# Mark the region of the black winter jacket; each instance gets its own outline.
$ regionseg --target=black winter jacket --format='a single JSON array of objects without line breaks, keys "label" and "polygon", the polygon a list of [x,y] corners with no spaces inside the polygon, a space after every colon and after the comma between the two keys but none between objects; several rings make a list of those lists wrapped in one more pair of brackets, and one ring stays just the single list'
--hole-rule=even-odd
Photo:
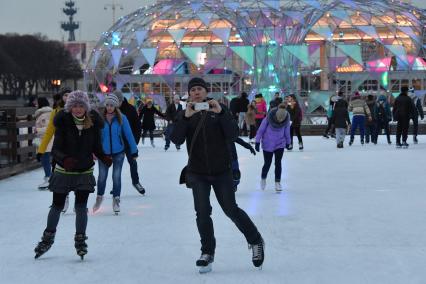
[{"label": "black winter jacket", "polygon": [[393,117],[395,121],[409,120],[413,117],[414,109],[415,107],[413,102],[410,97],[406,94],[401,93],[396,99],[394,103],[393,112]]},{"label": "black winter jacket", "polygon": [[135,140],[136,144],[138,144],[141,137],[141,122],[138,116],[138,114],[135,108],[127,102],[127,101],[125,97],[122,104],[120,107],[120,111],[126,116],[128,120]]},{"label": "black winter jacket", "polygon": [[297,127],[301,126],[301,123],[303,118],[302,111],[299,105],[297,103],[294,108],[291,108],[291,106],[287,106],[287,111],[289,112],[293,127]]},{"label": "black winter jacket", "polygon": [[167,120],[167,121],[172,123],[177,121],[178,117],[178,114],[183,110],[182,105],[179,104],[177,110],[174,102],[167,107],[165,115]]},{"label": "black winter jacket", "polygon": [[156,114],[160,116],[160,117],[164,117],[164,115],[153,106],[150,108],[149,108],[145,105],[142,109],[139,115],[139,117],[142,121],[142,129],[145,130],[155,130],[156,126],[155,127],[155,122],[154,115]]},{"label": "black winter jacket", "polygon": [[336,102],[335,103],[333,109],[333,114],[331,119],[336,128],[345,128],[351,123],[350,121],[348,109],[348,104],[345,100],[341,99]]},{"label": "black winter jacket", "polygon": [[422,104],[419,98],[418,97],[414,97],[416,98],[413,98],[413,102],[415,107],[414,112],[413,118],[417,120],[420,115],[420,117],[423,121],[424,117],[424,113]]},{"label": "black winter jacket", "polygon": [[222,112],[218,114],[207,111],[201,111],[188,118],[184,117],[184,111],[181,112],[170,139],[176,144],[183,144],[186,139],[188,155],[189,153],[195,130],[202,116],[207,116],[194,143],[192,156],[188,162],[188,171],[198,174],[207,175],[218,175],[231,170],[231,154],[229,148],[229,143],[233,143],[238,138],[238,127],[234,119],[233,121],[229,110],[222,104]]},{"label": "black winter jacket", "polygon": [[85,128],[80,132],[75,125],[73,117],[71,113],[62,110],[57,113],[54,119],[54,125],[56,129],[52,152],[54,162],[62,167],[63,167],[64,158],[71,157],[78,161],[72,171],[79,172],[83,172],[88,170],[94,166],[93,153],[100,159],[105,158],[101,142],[101,131],[104,124],[103,120],[96,111],[92,110],[89,114],[93,124],[91,127]]}]

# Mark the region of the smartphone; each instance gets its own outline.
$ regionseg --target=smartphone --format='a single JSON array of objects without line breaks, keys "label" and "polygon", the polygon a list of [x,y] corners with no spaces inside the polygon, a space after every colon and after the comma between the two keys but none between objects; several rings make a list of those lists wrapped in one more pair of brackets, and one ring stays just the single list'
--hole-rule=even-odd
[{"label": "smartphone", "polygon": [[195,103],[194,105],[194,109],[195,111],[208,110],[210,107],[208,103],[209,102],[203,102],[201,103]]}]

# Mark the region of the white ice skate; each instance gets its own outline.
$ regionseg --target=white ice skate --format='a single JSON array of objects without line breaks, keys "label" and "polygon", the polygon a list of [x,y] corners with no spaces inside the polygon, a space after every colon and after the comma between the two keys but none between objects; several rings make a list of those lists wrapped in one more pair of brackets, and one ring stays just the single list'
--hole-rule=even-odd
[{"label": "white ice skate", "polygon": [[120,197],[118,196],[114,197],[113,198],[113,210],[115,214],[115,215],[119,215],[118,214],[120,211]]},{"label": "white ice skate", "polygon": [[275,182],[275,189],[276,193],[281,193],[282,191],[282,187],[280,182]]},{"label": "white ice skate", "polygon": [[62,211],[63,214],[65,214],[68,209],[69,205],[69,193],[66,197],[64,207]]},{"label": "white ice skate", "polygon": [[103,196],[99,195],[96,198],[95,205],[94,203],[93,209],[93,213],[96,213],[100,208],[103,201]]},{"label": "white ice skate", "polygon": [[266,179],[261,179],[260,186],[261,190],[265,190],[266,186]]},{"label": "white ice skate", "polygon": [[44,177],[44,182],[39,185],[38,188],[40,190],[46,190],[48,188],[49,184],[49,177]]}]

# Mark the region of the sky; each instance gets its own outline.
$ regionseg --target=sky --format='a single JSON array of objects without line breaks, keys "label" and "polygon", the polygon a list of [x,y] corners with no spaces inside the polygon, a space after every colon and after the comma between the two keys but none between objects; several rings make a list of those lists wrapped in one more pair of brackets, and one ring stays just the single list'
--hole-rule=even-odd
[{"label": "sky", "polygon": [[[65,1],[55,0],[0,0],[0,34],[7,33],[31,34],[40,33],[47,36],[51,39],[62,40],[67,40],[67,33],[60,30],[60,22],[67,20],[66,16],[61,12]],[[97,41],[101,33],[109,29],[112,25],[112,11],[110,8],[104,9],[105,4],[111,4],[114,0],[76,0],[76,5],[79,9],[75,19],[81,23],[80,29],[76,31],[76,40],[90,40]],[[123,10],[119,9],[116,10],[116,18],[128,14],[142,6],[153,3],[153,0],[116,0],[115,3],[123,5]],[[413,0],[412,2],[419,7],[426,8],[426,1],[422,0]]]}]

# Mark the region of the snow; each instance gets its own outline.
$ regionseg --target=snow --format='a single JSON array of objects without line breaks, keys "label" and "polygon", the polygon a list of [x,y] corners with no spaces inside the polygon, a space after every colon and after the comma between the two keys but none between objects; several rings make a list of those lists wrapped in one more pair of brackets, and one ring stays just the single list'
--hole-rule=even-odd
[{"label": "snow", "polygon": [[[51,199],[51,193],[37,190],[36,186],[42,181],[42,169],[26,173],[0,181],[1,208],[0,229],[0,283],[7,283],[171,283],[386,283],[423,283],[426,276],[426,232],[424,228],[426,211],[426,192],[424,186],[424,157],[426,136],[421,136],[419,145],[411,145],[408,151],[384,144],[386,138],[380,137],[380,145],[360,146],[358,138],[353,146],[338,151],[334,141],[316,137],[305,137],[305,151],[285,152],[284,157],[283,194],[273,192],[273,165],[269,173],[267,190],[263,192],[259,189],[259,177],[263,159],[261,153],[254,157],[245,149],[237,145],[240,157],[242,180],[237,195],[238,204],[250,215],[265,239],[266,245],[266,258],[262,271],[253,267],[244,237],[223,213],[212,193],[213,218],[217,243],[216,255],[212,273],[200,276],[194,264],[200,253],[191,192],[178,184],[179,174],[187,159],[186,151],[177,152],[173,146],[165,153],[162,148],[165,142],[156,139],[157,148],[139,145],[140,155],[138,160],[142,184],[147,188],[147,196],[141,196],[131,185],[129,169],[126,161],[123,170],[121,212],[119,216],[113,216],[110,195],[106,198],[100,213],[89,216],[88,237],[89,252],[84,261],[80,261],[73,246],[74,224],[75,217],[71,205],[68,213],[61,217],[55,243],[49,252],[35,261],[33,250],[44,229]],[[96,197],[93,193],[88,201],[90,211]],[[112,187],[109,179],[106,192]]]}]

